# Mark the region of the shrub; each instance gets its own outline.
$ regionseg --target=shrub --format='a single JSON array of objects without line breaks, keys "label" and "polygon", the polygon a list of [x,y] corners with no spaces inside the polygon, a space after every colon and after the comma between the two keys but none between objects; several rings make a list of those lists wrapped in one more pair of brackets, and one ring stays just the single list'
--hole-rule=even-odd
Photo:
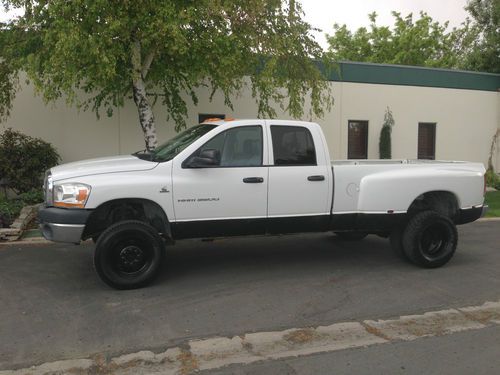
[{"label": "shrub", "polygon": [[16,199],[8,199],[2,195],[0,195],[0,228],[7,227],[12,223],[19,214],[23,206],[22,202]]},{"label": "shrub", "polygon": [[5,178],[9,188],[13,189],[16,193],[25,193],[34,190],[38,190],[42,187],[44,171],[58,164],[60,160],[60,156],[52,145],[38,138],[31,137],[8,128],[0,136],[0,178]]},{"label": "shrub", "polygon": [[486,185],[490,187],[492,187],[498,190],[500,190],[500,177],[499,175],[495,173],[493,169],[488,169],[486,172]]},{"label": "shrub", "polygon": [[391,159],[392,155],[391,148],[391,128],[388,126],[383,126],[380,134],[379,149],[380,159]]},{"label": "shrub", "polygon": [[391,138],[392,128],[395,123],[391,110],[387,106],[386,112],[384,116],[384,120],[383,125],[381,129],[379,141],[379,155],[380,159],[392,159],[392,153]]},{"label": "shrub", "polygon": [[0,194],[0,228],[5,227],[9,227],[12,223],[18,216],[20,212],[23,207],[28,205],[32,205],[43,202],[44,198],[42,188],[37,190],[31,190],[31,191],[19,194],[17,197],[10,199],[3,194]]}]

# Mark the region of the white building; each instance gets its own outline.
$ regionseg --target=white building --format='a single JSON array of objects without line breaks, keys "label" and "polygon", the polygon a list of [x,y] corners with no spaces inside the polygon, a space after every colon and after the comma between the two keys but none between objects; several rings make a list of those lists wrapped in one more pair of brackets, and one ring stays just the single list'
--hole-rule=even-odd
[{"label": "white building", "polygon": [[[500,75],[494,74],[404,66],[358,63],[341,63],[338,70],[329,77],[335,103],[332,110],[321,119],[311,119],[321,124],[328,140],[331,155],[336,159],[357,158],[379,158],[378,142],[385,111],[389,107],[396,121],[392,133],[392,158],[428,158],[479,161],[486,165],[489,156],[492,137],[500,126]],[[116,110],[113,117],[109,118],[104,115],[98,120],[93,112],[79,112],[73,108],[68,108],[63,101],[46,106],[40,97],[35,96],[32,86],[26,85],[18,93],[11,116],[1,127],[10,127],[52,143],[58,150],[65,162],[100,156],[130,153],[145,147],[134,103],[130,99],[124,107]],[[213,101],[209,102],[209,90],[199,90],[199,102],[197,106],[190,105],[188,123],[195,124],[205,117],[224,116],[238,118],[256,118],[258,108],[247,90],[234,100],[234,112],[225,106],[222,97],[216,95]],[[174,123],[166,123],[166,109],[157,104],[155,112],[160,142],[174,135]],[[495,169],[500,170],[500,144],[493,158]],[[290,118],[285,114],[278,114],[280,118]]]}]

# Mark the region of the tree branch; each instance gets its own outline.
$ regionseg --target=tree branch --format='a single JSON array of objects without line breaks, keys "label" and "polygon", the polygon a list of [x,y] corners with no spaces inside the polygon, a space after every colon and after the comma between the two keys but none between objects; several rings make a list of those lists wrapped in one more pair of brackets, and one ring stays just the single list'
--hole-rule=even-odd
[{"label": "tree branch", "polygon": [[153,50],[146,56],[144,62],[142,66],[142,75],[143,79],[145,79],[149,71],[150,67],[155,55],[155,51]]},{"label": "tree branch", "polygon": [[133,71],[133,81],[136,82],[140,80],[142,78],[141,47],[140,41],[137,40],[132,43],[131,53],[132,53],[131,59]]}]

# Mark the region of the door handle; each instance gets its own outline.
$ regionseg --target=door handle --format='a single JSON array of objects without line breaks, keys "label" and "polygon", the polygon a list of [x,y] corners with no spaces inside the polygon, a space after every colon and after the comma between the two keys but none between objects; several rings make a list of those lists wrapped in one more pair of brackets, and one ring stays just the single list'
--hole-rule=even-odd
[{"label": "door handle", "polygon": [[262,183],[264,182],[264,178],[260,177],[245,177],[247,178],[243,178],[243,182],[246,183]]},{"label": "door handle", "polygon": [[306,179],[308,179],[308,181],[323,181],[325,180],[325,176],[323,175],[312,175],[314,176],[310,176]]}]

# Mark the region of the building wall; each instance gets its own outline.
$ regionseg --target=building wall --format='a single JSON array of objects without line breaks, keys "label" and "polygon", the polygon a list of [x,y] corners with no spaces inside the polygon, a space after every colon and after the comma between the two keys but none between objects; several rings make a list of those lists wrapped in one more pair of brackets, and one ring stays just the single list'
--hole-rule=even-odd
[{"label": "building wall", "polygon": [[[496,153],[496,158],[495,169],[498,173],[500,170],[500,135],[497,140]],[[497,119],[498,129],[500,132],[500,91],[498,91],[497,96]],[[492,159],[495,160],[495,158]]]},{"label": "building wall", "polygon": [[[365,120],[369,121],[368,134],[368,158],[378,158],[378,142],[385,111],[388,106],[392,110],[395,121],[392,138],[392,158],[417,158],[418,122],[436,122],[436,159],[470,160],[487,163],[492,136],[500,126],[500,93],[492,91],[342,82],[330,82],[335,102],[334,108],[321,119],[310,118],[306,114],[303,119],[319,122],[325,133],[332,158],[347,159],[348,120]],[[94,157],[129,153],[145,148],[135,106],[131,100],[127,101],[125,107],[116,110],[113,117],[109,118],[104,112],[99,120],[93,112],[79,112],[74,108],[67,107],[64,101],[46,105],[35,95],[31,86],[27,85],[18,93],[10,118],[0,126],[13,128],[50,142],[57,148],[65,162]],[[234,112],[224,106],[222,97],[217,95],[210,103],[208,90],[199,90],[199,106],[190,106],[188,124],[197,124],[199,113],[223,113],[230,117],[241,118],[255,118],[258,113],[249,89],[234,100]],[[166,109],[157,103],[155,109],[159,139],[166,140],[175,134],[173,122],[166,121]],[[500,170],[500,153],[497,149],[496,170]],[[279,118],[291,118],[285,114],[279,114]]]}]

